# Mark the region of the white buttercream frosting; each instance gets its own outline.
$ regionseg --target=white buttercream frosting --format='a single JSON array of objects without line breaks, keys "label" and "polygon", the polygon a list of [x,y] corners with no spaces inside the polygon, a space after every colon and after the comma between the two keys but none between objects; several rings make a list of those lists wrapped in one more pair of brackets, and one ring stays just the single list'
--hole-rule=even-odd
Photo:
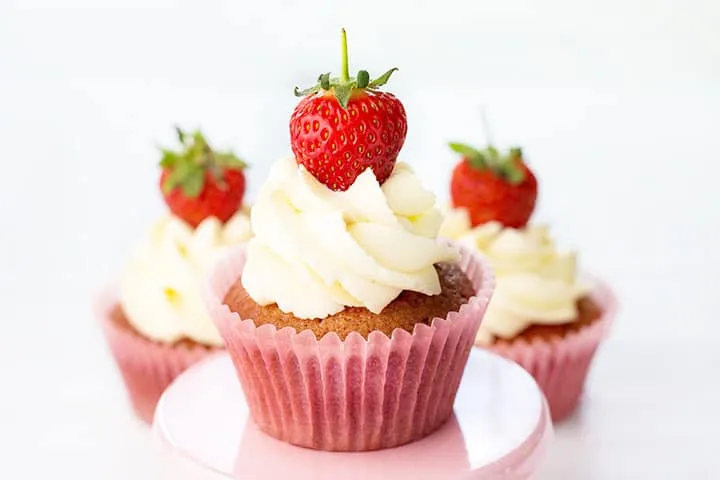
[{"label": "white buttercream frosting", "polygon": [[456,211],[449,215],[443,229],[448,237],[458,239],[462,243],[481,252],[489,259],[496,276],[496,289],[478,333],[478,344],[489,344],[494,338],[511,339],[533,324],[558,325],[574,321],[578,317],[577,301],[589,293],[590,287],[579,279],[577,273],[577,256],[575,252],[560,252],[545,225],[532,225],[521,229],[505,228],[497,222],[491,222],[472,228],[465,222],[466,216]]},{"label": "white buttercream frosting", "polygon": [[166,215],[155,223],[134,250],[126,266],[120,285],[120,304],[131,325],[148,338],[165,343],[172,343],[182,339],[189,339],[211,346],[221,346],[223,342],[206,310],[202,297],[202,283],[218,259],[231,247],[247,242],[251,236],[249,209],[242,209],[223,225],[217,218],[211,217],[206,219],[195,229],[173,215]]},{"label": "white buttercream frosting", "polygon": [[443,216],[444,218],[439,231],[439,236],[454,240],[458,240],[470,231],[472,227],[469,212],[463,208],[455,208],[448,206],[443,209]]},{"label": "white buttercream frosting", "polygon": [[432,295],[440,294],[441,289],[434,263],[456,260],[457,250],[438,241],[437,236],[443,218],[435,205],[435,195],[422,187],[418,178],[407,164],[397,163],[392,175],[380,186],[370,168],[360,175],[347,191],[333,191],[318,181],[302,166],[298,166],[294,158],[289,157],[275,163],[260,191],[251,216],[254,238],[249,242],[242,282],[249,295],[260,305],[277,304],[281,310],[302,318],[323,318],[341,311],[347,306],[363,307],[378,314],[405,289]]}]

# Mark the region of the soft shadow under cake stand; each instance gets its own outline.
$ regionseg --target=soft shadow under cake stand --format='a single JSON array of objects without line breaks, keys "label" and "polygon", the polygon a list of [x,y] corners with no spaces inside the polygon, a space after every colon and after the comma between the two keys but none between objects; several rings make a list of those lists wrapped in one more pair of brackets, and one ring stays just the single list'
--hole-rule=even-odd
[{"label": "soft shadow under cake stand", "polygon": [[192,367],[179,377],[164,393],[156,409],[154,430],[168,447],[218,473],[237,479],[278,479],[309,480],[404,479],[529,479],[542,457],[552,434],[552,426],[544,398],[533,379],[520,367],[489,352],[475,348],[471,353],[454,406],[454,414],[444,426],[425,439],[393,449],[358,453],[323,452],[292,446],[265,435],[252,422],[230,358],[226,353],[216,355]]}]

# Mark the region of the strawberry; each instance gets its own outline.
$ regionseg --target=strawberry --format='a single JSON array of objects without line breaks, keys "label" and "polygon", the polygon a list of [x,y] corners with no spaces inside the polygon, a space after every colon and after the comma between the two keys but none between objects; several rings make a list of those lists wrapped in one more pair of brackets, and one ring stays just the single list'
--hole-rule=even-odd
[{"label": "strawberry", "polygon": [[195,228],[206,218],[213,216],[225,223],[242,205],[246,182],[243,170],[248,165],[231,152],[215,152],[209,145],[200,131],[188,134],[176,127],[178,138],[183,148],[179,151],[162,150],[163,156],[160,165],[162,169],[160,184],[164,199],[170,210],[177,216]]},{"label": "strawberry", "polygon": [[381,185],[390,176],[407,133],[407,120],[405,110],[400,100],[390,93],[376,91],[379,86],[385,85],[396,68],[391,69],[372,81],[367,71],[361,69],[353,79],[349,74],[346,36],[344,28],[341,32],[342,46],[342,72],[339,78],[331,78],[329,73],[320,75],[317,85],[301,91],[295,89],[296,96],[304,97],[295,108],[290,120],[291,147],[299,164],[304,166],[312,175],[329,188],[336,191],[348,190],[358,176],[370,167]]},{"label": "strawberry", "polygon": [[526,225],[535,207],[537,196],[537,181],[535,176],[525,163],[520,148],[512,148],[504,155],[490,145],[482,151],[469,146],[457,143],[450,143],[450,148],[463,156],[462,161],[454,169],[451,181],[451,199],[454,207],[462,207],[468,210],[472,225],[476,226],[491,221],[497,221],[507,227],[520,228]]}]

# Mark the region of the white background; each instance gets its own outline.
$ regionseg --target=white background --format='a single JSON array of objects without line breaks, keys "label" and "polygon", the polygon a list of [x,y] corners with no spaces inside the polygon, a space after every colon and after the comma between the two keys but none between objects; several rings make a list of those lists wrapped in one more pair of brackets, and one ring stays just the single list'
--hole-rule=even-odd
[{"label": "white background", "polygon": [[410,132],[402,155],[445,202],[449,173],[456,159],[444,145],[452,138],[482,144],[479,107],[486,104],[497,144],[521,143],[539,178],[542,193],[535,220],[550,223],[562,246],[579,249],[584,268],[606,279],[617,291],[623,306],[612,337],[597,360],[585,408],[559,431],[541,479],[719,478],[717,453],[720,347],[718,322],[720,273],[720,191],[717,179],[720,139],[720,5],[715,0],[579,1],[562,0],[298,2],[274,0],[243,2],[0,0],[0,297],[2,301],[3,346],[0,355],[0,477],[35,478],[57,472],[86,473],[93,478],[177,478],[177,466],[153,448],[152,438],[129,414],[118,377],[90,311],[91,295],[117,273],[131,245],[165,208],[157,191],[157,145],[172,142],[172,125],[200,126],[217,146],[232,147],[249,162],[250,201],[273,160],[289,152],[287,122],[295,101],[291,88],[311,84],[321,72],[338,69],[338,27],[348,27],[352,68],[377,73],[398,65],[389,87],[406,103]]}]

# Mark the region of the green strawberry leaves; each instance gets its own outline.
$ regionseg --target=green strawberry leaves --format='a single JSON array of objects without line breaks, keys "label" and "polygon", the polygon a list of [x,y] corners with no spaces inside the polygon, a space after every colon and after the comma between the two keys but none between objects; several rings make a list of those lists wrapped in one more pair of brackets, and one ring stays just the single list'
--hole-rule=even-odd
[{"label": "green strawberry leaves", "polygon": [[488,163],[483,152],[467,145],[450,141],[449,146],[452,150],[466,158],[475,169],[483,169],[487,167]]},{"label": "green strawberry leaves", "polygon": [[488,169],[507,181],[511,184],[515,185],[521,183],[525,178],[524,170],[520,167],[523,161],[521,149],[516,147],[510,148],[506,154],[501,154],[496,148],[491,145],[487,146],[484,150],[480,150],[465,144],[454,142],[450,142],[449,147],[455,152],[463,156],[474,169],[481,170]]},{"label": "green strawberry leaves", "polygon": [[398,71],[398,67],[393,67],[379,77],[369,82],[368,88],[373,89],[385,85],[389,80],[392,74],[396,71]]},{"label": "green strawberry leaves", "polygon": [[165,149],[161,148],[162,156],[160,163],[161,168],[168,168],[172,167],[178,163],[180,157],[177,153],[170,150]]},{"label": "green strawberry leaves", "polygon": [[302,97],[315,93],[319,92],[322,88],[318,85],[313,86],[306,89],[301,90],[297,87],[298,86],[294,87],[294,95],[297,97]]},{"label": "green strawberry leaves", "polygon": [[321,88],[325,90],[329,90],[330,88],[330,74],[329,72],[320,75],[318,80]]},{"label": "green strawberry leaves", "polygon": [[353,91],[353,85],[348,83],[349,84],[339,84],[334,87],[334,93],[338,101],[344,110],[346,109]]},{"label": "green strawberry leaves", "polygon": [[321,74],[318,78],[318,84],[305,89],[294,88],[294,95],[297,97],[302,97],[323,91],[332,92],[344,110],[346,109],[350,99],[355,91],[360,90],[375,90],[387,83],[392,74],[399,69],[394,67],[375,79],[371,80],[368,72],[364,70],[360,70],[357,74],[356,78],[345,81],[338,77],[330,77],[329,73]]},{"label": "green strawberry leaves", "polygon": [[237,157],[234,153],[230,152],[222,152],[218,153],[214,153],[214,160],[215,165],[224,167],[228,169],[234,169],[241,170],[247,168],[248,166],[244,161]]},{"label": "green strawberry leaves", "polygon": [[200,194],[204,185],[204,179],[205,175],[203,169],[199,166],[188,163],[180,163],[174,167],[166,178],[162,185],[163,193],[168,194],[178,187],[182,189],[184,194],[189,197],[195,197]]},{"label": "green strawberry leaves", "polygon": [[348,64],[347,43],[345,30],[341,29],[341,35],[342,52],[341,77],[330,77],[330,73],[324,73],[319,75],[317,84],[305,89],[300,89],[296,86],[294,89],[295,96],[302,97],[323,91],[328,92],[332,92],[339,102],[343,109],[347,109],[349,101],[356,90],[374,90],[386,84],[394,72],[399,69],[394,67],[371,81],[369,73],[365,70],[359,70],[355,78],[350,78],[349,73]]},{"label": "green strawberry leaves", "polygon": [[522,182],[525,178],[525,174],[523,170],[519,168],[516,162],[508,162],[501,164],[499,170],[504,178],[511,184],[516,185]]},{"label": "green strawberry leaves", "polygon": [[[168,194],[178,187],[182,188],[185,194],[189,196],[197,196],[202,188],[204,177],[204,172],[201,166],[192,163],[183,161],[178,155],[173,157],[164,157],[160,164],[169,171],[162,185],[162,189],[163,193]],[[172,164],[165,162],[166,158],[173,158]]]},{"label": "green strawberry leaves", "polygon": [[357,72],[356,80],[356,84],[357,88],[363,89],[368,87],[370,83],[370,78],[369,73],[365,70],[361,70]]},{"label": "green strawberry leaves", "polygon": [[216,152],[210,146],[201,131],[197,130],[189,134],[176,126],[176,134],[181,147],[178,151],[161,148],[162,156],[160,162],[160,167],[168,172],[161,186],[163,193],[168,194],[177,188],[181,189],[184,195],[193,198],[201,194],[204,188],[207,173],[211,173],[219,185],[223,185],[224,172],[229,169],[243,170],[249,166],[231,151]]}]

